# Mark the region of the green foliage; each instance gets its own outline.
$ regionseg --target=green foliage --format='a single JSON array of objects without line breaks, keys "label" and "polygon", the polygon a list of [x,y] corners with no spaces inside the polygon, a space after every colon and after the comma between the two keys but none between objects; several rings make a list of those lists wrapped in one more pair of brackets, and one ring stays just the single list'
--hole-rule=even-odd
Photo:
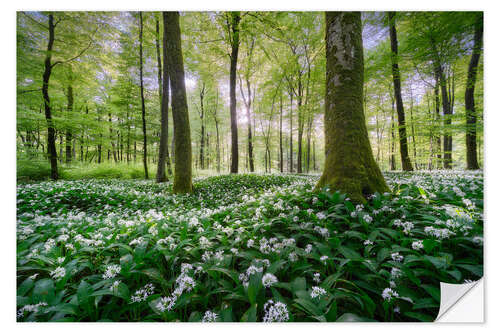
[{"label": "green foliage", "polygon": [[47,182],[17,186],[17,305],[19,321],[258,321],[267,320],[314,321],[432,321],[437,314],[440,299],[439,282],[458,283],[479,278],[483,275],[482,220],[483,177],[481,173],[463,172],[391,173],[385,175],[392,192],[373,196],[365,206],[354,206],[343,194],[311,191],[318,178],[313,176],[245,175],[220,176],[194,179],[195,191],[192,195],[171,195],[171,183],[157,184],[150,181],[124,180],[86,180]]}]

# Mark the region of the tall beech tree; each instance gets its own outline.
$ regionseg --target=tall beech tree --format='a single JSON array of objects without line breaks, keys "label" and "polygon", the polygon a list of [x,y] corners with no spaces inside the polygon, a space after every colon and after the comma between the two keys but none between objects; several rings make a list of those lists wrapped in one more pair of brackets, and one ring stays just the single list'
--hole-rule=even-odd
[{"label": "tall beech tree", "polygon": [[[168,69],[166,65],[167,54],[167,50],[166,46],[168,37],[164,28],[163,39],[163,54],[164,64],[162,69],[159,47],[159,22],[156,20],[157,47],[158,69],[159,67],[158,76],[158,80],[161,91],[160,97],[161,99],[161,115],[160,136],[159,151],[158,164],[156,178],[157,183],[164,182],[168,180],[165,169],[165,164],[167,163],[169,172],[170,174],[170,163],[168,149],[168,114],[169,92],[169,76]],[[165,28],[167,18],[164,12],[163,15],[163,25]]]},{"label": "tall beech tree", "polygon": [[173,189],[173,193],[190,193],[193,191],[192,178],[192,158],[191,139],[188,108],[186,94],[184,68],[182,51],[181,46],[181,35],[178,12],[163,12],[166,53],[165,64],[168,69],[168,75],[170,79],[171,89],[171,98],[175,143],[175,165]]},{"label": "tall beech tree", "polygon": [[469,64],[467,78],[466,82],[465,99],[466,125],[466,157],[467,169],[474,170],[479,168],[477,156],[476,127],[477,117],[475,109],[474,94],[478,65],[481,53],[483,34],[483,17],[482,13],[479,13],[475,22],[474,23],[474,39],[473,50]]},{"label": "tall beech tree", "polygon": [[57,166],[57,154],[55,142],[56,141],[54,124],[53,123],[49,92],[49,82],[54,64],[51,63],[53,46],[55,37],[55,28],[58,22],[54,23],[54,18],[52,12],[48,16],[48,31],[49,35],[48,39],[47,50],[44,63],[44,68],[42,89],[42,93],[44,104],[45,116],[47,124],[47,150],[49,157],[51,168],[51,179],[57,180],[59,177]]},{"label": "tall beech tree", "polygon": [[391,58],[394,93],[396,101],[396,107],[398,119],[398,127],[401,159],[402,163],[402,169],[405,171],[414,171],[408,153],[408,144],[407,140],[405,116],[403,103],[401,93],[401,82],[398,61],[398,45],[395,19],[396,21],[396,12],[388,12],[388,17],[391,47]]},{"label": "tall beech tree", "polygon": [[387,192],[388,188],[380,170],[374,159],[368,135],[363,107],[363,91],[364,61],[363,56],[361,16],[360,12],[326,12],[326,87],[324,124],[325,130],[325,163],[323,173],[315,189],[320,189],[327,186],[333,191],[339,190],[347,194],[354,202],[366,202],[365,197],[375,192]]},{"label": "tall beech tree", "polygon": [[141,104],[141,108],[143,139],[143,163],[144,167],[145,177],[147,180],[149,177],[148,173],[147,152],[147,140],[146,117],[146,113],[144,93],[143,70],[143,17],[142,10],[139,14],[139,66],[140,86]]},{"label": "tall beech tree", "polygon": [[230,112],[231,134],[231,162],[230,173],[238,173],[238,157],[239,153],[238,146],[238,129],[236,109],[237,105],[236,96],[236,83],[238,55],[240,40],[239,36],[240,32],[240,23],[241,17],[239,12],[231,12],[226,14],[226,20],[230,44],[231,45],[230,64],[230,77],[229,81],[230,95]]}]

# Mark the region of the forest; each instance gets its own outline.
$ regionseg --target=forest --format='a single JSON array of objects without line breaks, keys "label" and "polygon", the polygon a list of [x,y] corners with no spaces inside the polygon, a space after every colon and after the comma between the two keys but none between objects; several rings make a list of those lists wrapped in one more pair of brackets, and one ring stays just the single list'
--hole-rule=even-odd
[{"label": "forest", "polygon": [[483,12],[267,12],[253,11],[209,12],[21,12],[17,12],[16,40],[17,288],[17,321],[310,321],[434,321],[440,306],[439,282],[471,283],[483,277]]}]

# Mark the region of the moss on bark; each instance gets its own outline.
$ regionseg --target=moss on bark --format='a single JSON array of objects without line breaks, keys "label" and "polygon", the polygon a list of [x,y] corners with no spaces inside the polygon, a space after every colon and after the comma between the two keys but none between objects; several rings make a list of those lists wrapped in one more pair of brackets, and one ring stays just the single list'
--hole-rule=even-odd
[{"label": "moss on bark", "polygon": [[363,53],[361,33],[361,17],[359,12],[326,12],[326,81],[325,114],[324,124],[325,128],[325,164],[323,173],[316,187],[317,191],[327,185],[331,191],[339,190],[345,193],[355,202],[365,202],[368,195],[377,192],[385,192],[389,190],[379,168],[374,159],[369,140],[363,108],[363,79],[364,72]]}]

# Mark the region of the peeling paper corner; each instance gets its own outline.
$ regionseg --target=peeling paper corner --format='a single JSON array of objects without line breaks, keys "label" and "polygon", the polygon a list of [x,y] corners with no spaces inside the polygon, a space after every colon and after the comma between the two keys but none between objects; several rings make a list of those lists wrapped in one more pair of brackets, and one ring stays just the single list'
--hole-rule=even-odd
[{"label": "peeling paper corner", "polygon": [[484,322],[484,279],[480,279],[480,280],[464,284],[456,284],[440,283],[441,295],[439,314],[436,318],[435,322],[460,322],[479,323]]}]

